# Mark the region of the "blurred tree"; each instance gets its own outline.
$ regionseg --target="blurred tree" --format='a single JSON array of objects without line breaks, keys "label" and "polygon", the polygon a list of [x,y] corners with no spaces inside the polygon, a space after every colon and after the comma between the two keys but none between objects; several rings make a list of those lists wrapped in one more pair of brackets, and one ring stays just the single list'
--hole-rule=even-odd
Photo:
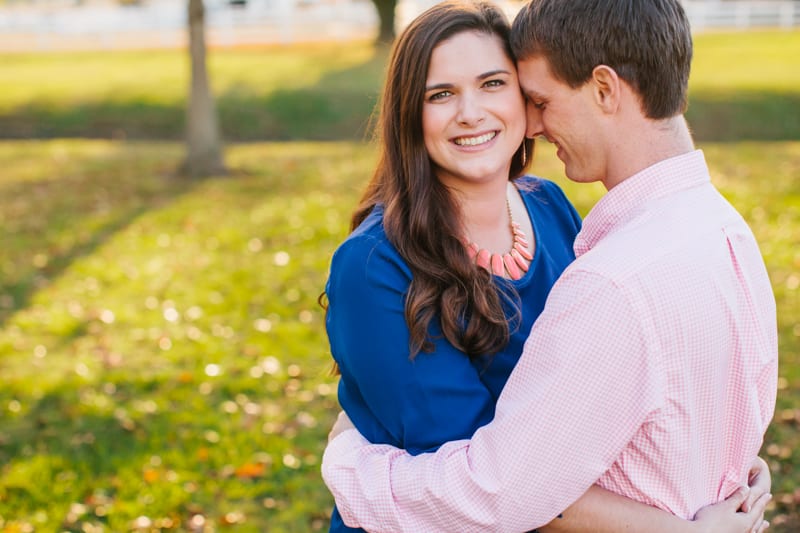
[{"label": "blurred tree", "polygon": [[372,0],[378,12],[379,18],[379,30],[378,41],[380,42],[389,43],[393,41],[395,36],[395,10],[398,0]]},{"label": "blurred tree", "polygon": [[221,137],[219,131],[215,102],[209,83],[206,62],[205,23],[205,11],[203,0],[188,0],[188,16],[189,48],[191,63],[191,81],[187,117],[187,154],[179,173],[194,177],[201,177],[227,174],[227,169],[224,163]]}]

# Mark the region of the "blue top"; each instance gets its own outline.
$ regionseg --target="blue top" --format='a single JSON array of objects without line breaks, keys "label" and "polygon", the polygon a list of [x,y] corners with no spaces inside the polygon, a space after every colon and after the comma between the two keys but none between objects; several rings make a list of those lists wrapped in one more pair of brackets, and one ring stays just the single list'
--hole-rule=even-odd
[{"label": "blue top", "polygon": [[[412,361],[409,357],[409,332],[404,314],[406,293],[412,276],[409,267],[386,237],[383,225],[383,207],[378,205],[334,253],[326,290],[328,305],[326,324],[332,354],[341,372],[338,393],[339,402],[358,430],[371,442],[390,444],[416,454],[435,450],[445,442],[467,438],[493,418],[496,401],[521,353],[533,323],[543,309],[546,298],[553,284],[574,257],[572,244],[581,224],[579,215],[556,184],[539,178],[524,177],[519,179],[521,193],[534,230],[535,253],[528,271],[520,280],[508,281],[518,292],[521,303],[521,323],[511,330],[510,343],[493,356],[471,360],[443,337],[438,319],[432,320],[429,330],[435,351],[418,353]],[[334,508],[330,532],[362,531],[346,527]],[[499,282],[498,290],[507,290]]]}]

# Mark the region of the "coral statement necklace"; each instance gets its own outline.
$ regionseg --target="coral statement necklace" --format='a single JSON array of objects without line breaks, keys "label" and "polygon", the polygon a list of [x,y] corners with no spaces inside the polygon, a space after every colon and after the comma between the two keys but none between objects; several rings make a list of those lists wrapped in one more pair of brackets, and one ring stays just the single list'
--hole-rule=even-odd
[{"label": "coral statement necklace", "polygon": [[479,266],[498,276],[505,277],[515,280],[521,279],[527,271],[532,260],[532,254],[528,251],[529,243],[519,224],[514,221],[509,201],[506,197],[506,205],[509,217],[509,223],[513,238],[513,242],[510,251],[504,254],[494,254],[483,248],[479,248],[475,242],[466,243],[467,251],[470,258]]}]

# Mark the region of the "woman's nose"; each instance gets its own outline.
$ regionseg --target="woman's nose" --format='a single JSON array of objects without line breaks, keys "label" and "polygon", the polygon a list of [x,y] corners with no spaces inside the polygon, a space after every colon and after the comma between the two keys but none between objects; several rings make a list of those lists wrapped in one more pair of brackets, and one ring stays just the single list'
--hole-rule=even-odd
[{"label": "woman's nose", "polygon": [[470,126],[476,125],[483,121],[485,117],[485,111],[481,105],[479,100],[477,97],[467,94],[463,94],[459,100],[459,104],[457,120],[461,125]]}]

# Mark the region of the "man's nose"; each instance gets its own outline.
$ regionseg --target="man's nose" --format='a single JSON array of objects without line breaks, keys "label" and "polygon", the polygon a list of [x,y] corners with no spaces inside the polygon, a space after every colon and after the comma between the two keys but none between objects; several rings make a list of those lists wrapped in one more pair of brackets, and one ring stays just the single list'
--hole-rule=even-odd
[{"label": "man's nose", "polygon": [[526,116],[527,120],[526,133],[526,137],[533,138],[544,134],[541,116],[541,110],[536,107],[530,102],[526,102]]}]

